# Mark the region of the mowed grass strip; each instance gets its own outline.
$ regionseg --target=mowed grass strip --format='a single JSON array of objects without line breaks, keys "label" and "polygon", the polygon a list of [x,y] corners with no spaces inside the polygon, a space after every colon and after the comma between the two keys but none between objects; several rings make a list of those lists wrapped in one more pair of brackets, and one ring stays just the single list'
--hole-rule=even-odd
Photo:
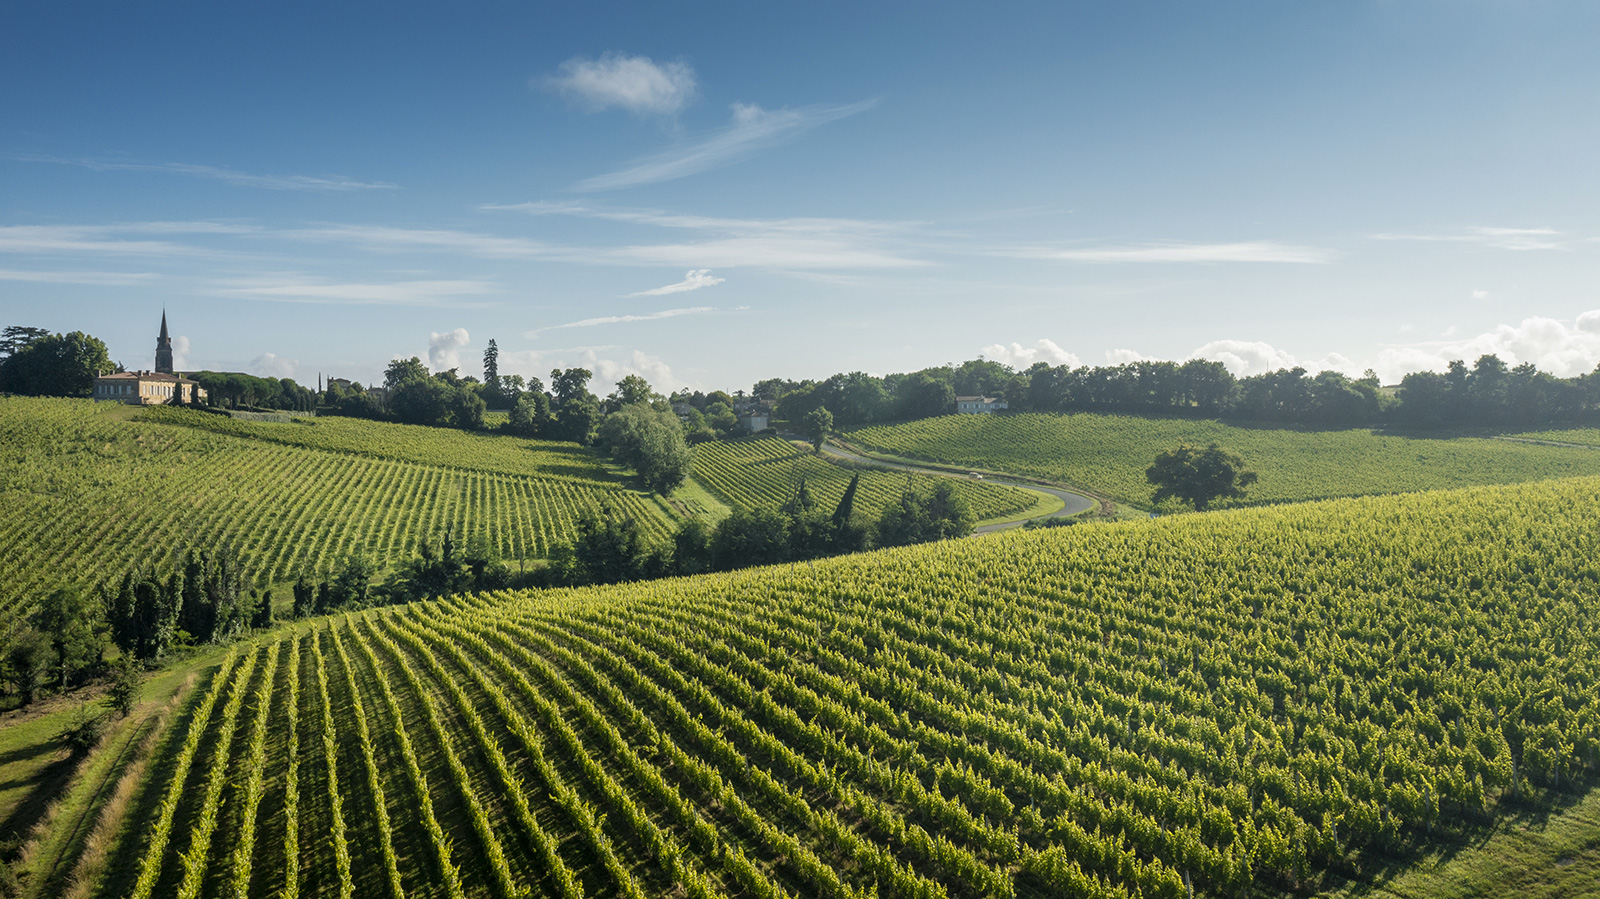
[{"label": "mowed grass strip", "polygon": [[[1390,434],[1368,429],[1320,430],[1285,427],[1248,427],[1207,420],[1082,414],[954,415],[858,430],[846,435],[853,443],[895,455],[953,465],[1034,476],[1101,492],[1121,501],[1151,509],[1151,490],[1144,473],[1158,454],[1183,442],[1204,446],[1214,442],[1239,454],[1260,477],[1241,504],[1257,504],[1526,482],[1550,478],[1600,474],[1600,452],[1485,438]],[[1178,508],[1174,500],[1162,508]]]}]

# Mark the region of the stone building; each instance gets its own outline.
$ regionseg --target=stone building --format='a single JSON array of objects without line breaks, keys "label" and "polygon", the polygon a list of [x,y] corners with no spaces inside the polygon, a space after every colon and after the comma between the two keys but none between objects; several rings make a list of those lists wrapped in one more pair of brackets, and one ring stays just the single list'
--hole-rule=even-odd
[{"label": "stone building", "polygon": [[154,371],[117,372],[95,378],[93,399],[136,405],[154,405],[175,403],[190,404],[205,401],[207,393],[197,382],[183,377],[174,371],[174,356],[164,310],[157,344]]}]

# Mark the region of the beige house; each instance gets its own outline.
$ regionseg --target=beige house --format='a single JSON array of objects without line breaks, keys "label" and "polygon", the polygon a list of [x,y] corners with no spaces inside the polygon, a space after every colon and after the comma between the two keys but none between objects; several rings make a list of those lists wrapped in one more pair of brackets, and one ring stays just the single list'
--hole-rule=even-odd
[{"label": "beige house", "polygon": [[207,392],[196,382],[171,373],[144,371],[114,373],[97,377],[94,386],[93,399],[136,405],[158,405],[176,401],[188,404],[206,400]]},{"label": "beige house", "polygon": [[1008,405],[1005,401],[985,396],[956,396],[956,414],[988,414],[998,411],[1008,409]]}]

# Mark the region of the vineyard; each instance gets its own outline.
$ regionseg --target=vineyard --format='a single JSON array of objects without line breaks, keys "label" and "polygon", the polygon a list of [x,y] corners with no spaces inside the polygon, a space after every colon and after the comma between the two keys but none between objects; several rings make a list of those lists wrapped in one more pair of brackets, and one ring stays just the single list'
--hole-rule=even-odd
[{"label": "vineyard", "polygon": [[[736,507],[779,507],[794,496],[801,478],[820,507],[830,511],[840,501],[854,472],[829,463],[777,437],[764,439],[705,443],[696,446],[691,475],[721,501]],[[1027,509],[1035,504],[1036,496],[1007,486],[968,481],[955,481],[957,492],[966,502],[975,521],[1004,517]],[[862,469],[855,507],[869,517],[876,517],[884,506],[896,500],[905,491],[908,476],[880,470]],[[930,476],[916,475],[914,482],[926,482]]]},{"label": "vineyard", "polygon": [[1481,438],[1425,438],[1389,435],[1369,430],[1308,430],[1280,427],[1240,427],[1209,420],[1165,419],[1080,413],[1067,415],[970,416],[955,415],[853,431],[847,438],[866,447],[906,457],[954,465],[1025,474],[1088,488],[1141,507],[1150,508],[1151,489],[1143,474],[1157,454],[1184,441],[1202,446],[1215,442],[1240,454],[1261,477],[1245,498],[1246,503],[1268,503],[1524,482],[1556,477],[1600,474],[1600,452]]},{"label": "vineyard", "polygon": [[1514,800],[1576,792],[1593,783],[1600,749],[1600,478],[1337,501],[948,542],[785,567],[616,587],[473,597],[317,619],[228,650],[196,685],[133,796],[92,894],[104,896],[856,896],[1201,896],[1306,891],[1370,876],[1380,865],[1488,825]]},{"label": "vineyard", "polygon": [[334,416],[296,420],[291,424],[249,421],[172,407],[151,407],[138,412],[139,420],[284,445],[377,459],[384,459],[475,471],[527,476],[556,477],[608,487],[615,486],[616,478],[601,467],[593,454],[573,443],[534,440],[446,428],[424,427]]},{"label": "vineyard", "polygon": [[[422,541],[435,541],[449,527],[459,539],[484,538],[509,559],[544,557],[555,543],[568,539],[575,517],[608,501],[633,512],[662,540],[673,525],[652,498],[628,489],[600,466],[561,444],[481,437],[432,429],[349,421],[319,421],[314,425],[243,423],[193,412],[177,412],[186,421],[214,421],[234,434],[115,417],[121,408],[80,401],[0,398],[0,621],[30,592],[65,584],[96,585],[142,565],[159,565],[192,542],[204,546],[226,541],[238,549],[253,573],[288,580],[304,566],[315,571],[358,549],[383,565],[409,556]],[[320,443],[245,437],[255,432],[313,434]],[[455,445],[472,447],[449,466],[422,461],[446,456]],[[371,427],[375,436],[361,444],[358,430]],[[522,459],[522,474],[505,470]]]}]

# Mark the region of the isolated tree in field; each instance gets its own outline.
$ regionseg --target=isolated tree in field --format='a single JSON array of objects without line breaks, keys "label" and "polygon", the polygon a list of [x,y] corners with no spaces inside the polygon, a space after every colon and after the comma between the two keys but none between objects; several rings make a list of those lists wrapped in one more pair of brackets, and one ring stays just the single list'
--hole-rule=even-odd
[{"label": "isolated tree in field", "polygon": [[679,421],[671,411],[658,410],[644,403],[635,403],[623,407],[604,418],[598,430],[597,444],[615,460],[634,469],[651,490],[663,495],[669,493],[685,480],[692,458]]},{"label": "isolated tree in field", "polygon": [[822,444],[833,428],[834,418],[831,412],[824,407],[819,407],[806,414],[802,420],[802,431],[809,439],[813,446],[815,453],[820,453]]},{"label": "isolated tree in field", "polygon": [[1237,498],[1244,495],[1244,489],[1257,481],[1257,473],[1247,469],[1239,456],[1212,443],[1204,451],[1187,443],[1160,454],[1146,472],[1147,481],[1156,486],[1152,500],[1157,503],[1173,498],[1192,504],[1196,511],[1206,511],[1213,500],[1225,498]]}]

